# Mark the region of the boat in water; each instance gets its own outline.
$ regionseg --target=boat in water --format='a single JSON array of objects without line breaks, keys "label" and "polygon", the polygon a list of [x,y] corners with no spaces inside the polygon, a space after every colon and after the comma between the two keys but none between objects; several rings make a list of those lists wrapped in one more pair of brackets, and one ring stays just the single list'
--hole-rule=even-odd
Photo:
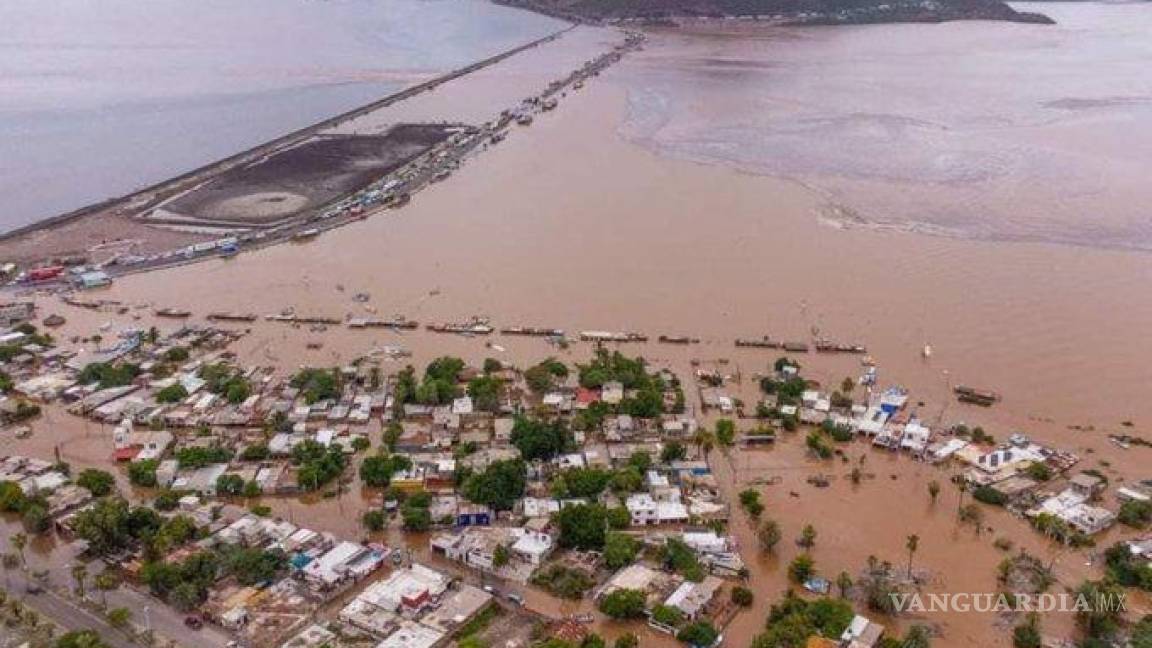
[{"label": "boat in water", "polygon": [[155,311],[154,314],[158,317],[182,319],[191,316],[191,311],[187,310],[171,308],[163,308]]}]

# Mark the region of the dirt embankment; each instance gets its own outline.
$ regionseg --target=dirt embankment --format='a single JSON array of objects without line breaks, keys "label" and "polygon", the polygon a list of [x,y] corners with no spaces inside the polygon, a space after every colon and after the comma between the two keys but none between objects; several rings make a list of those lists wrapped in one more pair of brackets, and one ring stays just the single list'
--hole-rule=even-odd
[{"label": "dirt embankment", "polygon": [[570,20],[599,23],[626,20],[665,22],[681,18],[759,17],[789,24],[819,25],[906,22],[940,22],[958,20],[993,20],[1049,24],[1055,22],[1043,14],[1017,11],[1000,0],[583,0],[493,0],[498,3],[530,10]]},{"label": "dirt embankment", "polygon": [[295,217],[352,193],[409,162],[448,137],[454,127],[437,124],[400,124],[383,135],[319,135],[297,146],[276,153],[253,164],[228,170],[208,182],[164,205],[164,212],[194,221],[222,223],[243,226],[262,226]]}]

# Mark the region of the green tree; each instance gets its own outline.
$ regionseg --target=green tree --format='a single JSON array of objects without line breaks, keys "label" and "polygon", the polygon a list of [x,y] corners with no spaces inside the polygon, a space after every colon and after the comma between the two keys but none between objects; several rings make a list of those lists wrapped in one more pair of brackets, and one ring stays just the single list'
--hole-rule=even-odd
[{"label": "green tree", "polygon": [[86,469],[79,474],[76,479],[76,484],[86,489],[95,497],[101,497],[111,493],[115,485],[115,479],[113,475],[105,471],[94,469]]},{"label": "green tree", "polygon": [[1152,648],[1152,614],[1145,616],[1133,626],[1130,635],[1131,648]]},{"label": "green tree", "polygon": [[21,564],[27,569],[27,563],[24,551],[27,545],[28,539],[26,534],[18,532],[9,537],[9,542],[19,555]]},{"label": "green tree", "polygon": [[54,648],[109,648],[108,646],[95,631],[89,630],[81,630],[67,632],[59,637],[54,644]]},{"label": "green tree", "polygon": [[553,516],[559,530],[559,543],[561,547],[578,549],[587,551],[594,550],[598,551],[604,548],[607,524],[607,516],[606,509],[598,504],[577,504],[564,507]]},{"label": "green tree", "polygon": [[803,554],[796,557],[790,564],[788,570],[789,575],[792,580],[797,583],[804,583],[815,575],[814,561],[808,554]]},{"label": "green tree", "polygon": [[639,648],[640,644],[639,639],[634,633],[625,633],[617,638],[613,645],[613,648]]},{"label": "green tree", "polygon": [[719,632],[708,620],[702,620],[691,623],[680,630],[677,634],[677,639],[690,645],[706,647],[713,645],[719,636]]},{"label": "green tree", "polygon": [[687,455],[687,451],[684,445],[677,441],[670,441],[664,445],[661,454],[661,462],[668,463],[684,460]]},{"label": "green tree", "polygon": [[912,577],[912,568],[914,555],[918,549],[920,539],[918,535],[912,534],[907,537],[905,547],[908,552],[908,556],[907,575],[910,580]]},{"label": "green tree", "polygon": [[1013,631],[1013,644],[1014,648],[1041,648],[1043,644],[1042,636],[1040,630],[1040,622],[1037,613],[1030,613],[1024,621],[1016,626]]},{"label": "green tree", "polygon": [[678,608],[665,605],[658,605],[652,610],[651,619],[655,622],[671,628],[678,628],[684,621],[684,615]]},{"label": "green tree", "polygon": [[82,510],[76,515],[73,527],[77,536],[88,542],[89,550],[98,555],[107,555],[126,548],[132,539],[129,523],[130,514],[127,502],[121,498],[108,498],[97,501],[93,506]]},{"label": "green tree", "polygon": [[1073,592],[1077,599],[1087,602],[1086,609],[1079,609],[1076,613],[1076,621],[1086,638],[1093,640],[1108,641],[1114,637],[1122,621],[1122,612],[1114,602],[1120,601],[1122,592],[1118,585],[1104,580],[1099,581],[1085,581]]},{"label": "green tree", "polygon": [[735,444],[736,432],[736,428],[735,424],[732,420],[724,418],[716,421],[715,439],[721,446],[730,447]]},{"label": "green tree", "polygon": [[815,544],[817,533],[813,525],[807,524],[802,528],[801,536],[797,541],[798,545],[806,549],[813,547]]},{"label": "green tree", "polygon": [[760,493],[754,489],[745,489],[739,493],[739,499],[741,506],[752,518],[756,519],[760,516],[764,509]]},{"label": "green tree", "polygon": [[28,533],[39,534],[46,532],[51,526],[51,517],[48,512],[46,507],[41,500],[30,500],[22,516],[22,522],[23,526]]},{"label": "green tree", "polygon": [[164,404],[177,403],[182,401],[188,397],[188,391],[181,383],[175,383],[156,392],[155,397],[156,402]]},{"label": "green tree", "polygon": [[364,527],[370,531],[374,532],[378,532],[384,529],[386,522],[386,516],[382,511],[374,509],[363,512],[361,520]]},{"label": "green tree", "polygon": [[921,625],[914,625],[906,632],[901,644],[901,648],[929,648],[930,644],[930,637],[928,629]]},{"label": "green tree", "polygon": [[751,589],[741,586],[736,586],[731,591],[731,600],[733,604],[742,607],[747,607],[751,606],[754,600],[754,595]]},{"label": "green tree", "polygon": [[619,569],[633,562],[639,549],[639,543],[629,535],[617,532],[611,532],[606,534],[605,538],[603,555],[606,566],[614,570]]},{"label": "green tree", "polygon": [[836,582],[840,598],[847,599],[850,592],[853,586],[853,581],[849,574],[845,571],[841,571],[838,576]]},{"label": "green tree", "polygon": [[19,485],[11,481],[0,481],[0,512],[22,512],[27,504],[27,498]]},{"label": "green tree", "polygon": [[1121,504],[1117,517],[1118,521],[1127,526],[1139,529],[1145,528],[1152,519],[1152,502],[1146,501],[1130,500]]},{"label": "green tree", "polygon": [[523,496],[527,481],[527,466],[521,459],[494,461],[482,472],[471,475],[463,482],[462,493],[469,501],[486,505],[497,511],[510,510],[518,499]]},{"label": "green tree", "polygon": [[129,464],[128,471],[129,481],[134,485],[145,487],[153,487],[157,485],[157,476],[156,471],[159,464],[157,460],[152,459],[133,462]]},{"label": "green tree", "polygon": [[623,588],[614,590],[601,599],[599,606],[601,612],[614,619],[634,619],[641,618],[644,614],[646,603],[646,594],[640,590]]},{"label": "green tree", "polygon": [[388,486],[399,464],[393,459],[401,455],[375,455],[364,458],[360,465],[359,472],[362,481],[367,485],[372,487],[383,488]]},{"label": "green tree", "polygon": [[176,585],[169,595],[168,600],[178,611],[187,612],[194,610],[202,603],[203,599],[202,594],[193,583],[185,582]]},{"label": "green tree", "polygon": [[223,474],[218,477],[215,486],[216,493],[221,496],[239,496],[243,492],[245,485],[243,478],[239,475],[235,474]]},{"label": "green tree", "polygon": [[120,580],[113,574],[107,570],[99,573],[94,577],[94,585],[97,590],[101,592],[102,598],[102,604],[107,607],[106,592],[114,590],[118,588],[120,584]]},{"label": "green tree", "polygon": [[772,519],[766,519],[757,531],[757,537],[762,550],[769,553],[773,552],[776,546],[782,538],[782,532],[778,522]]},{"label": "green tree", "polygon": [[509,564],[511,557],[511,553],[506,545],[501,544],[497,546],[493,552],[493,566],[499,568]]},{"label": "green tree", "polygon": [[928,483],[928,491],[931,499],[934,503],[939,495],[941,488],[940,484],[937,480],[933,480]]},{"label": "green tree", "polygon": [[253,479],[244,484],[242,493],[243,497],[250,499],[258,497],[262,495],[262,489],[259,483]]},{"label": "green tree", "polygon": [[571,435],[561,420],[548,421],[519,416],[515,418],[511,435],[511,441],[520,451],[523,458],[528,461],[539,459],[544,460],[549,460],[568,449],[572,444]]},{"label": "green tree", "polygon": [[397,422],[392,422],[384,429],[383,438],[383,443],[388,452],[394,452],[397,443],[403,434],[403,428],[401,424]]},{"label": "green tree", "polygon": [[82,563],[74,563],[71,568],[71,572],[75,585],[75,590],[78,596],[83,599],[85,595],[85,584],[88,571],[87,566]]},{"label": "green tree", "polygon": [[487,412],[496,412],[500,406],[500,398],[504,383],[498,378],[488,375],[483,375],[470,380],[467,387],[467,393],[473,400],[475,409]]},{"label": "green tree", "polygon": [[246,447],[240,454],[240,459],[244,461],[263,461],[269,458],[270,452],[268,445],[264,443],[255,443]]},{"label": "green tree", "polygon": [[108,621],[113,627],[120,628],[124,628],[128,626],[132,616],[131,610],[122,607],[110,610],[107,614]]}]

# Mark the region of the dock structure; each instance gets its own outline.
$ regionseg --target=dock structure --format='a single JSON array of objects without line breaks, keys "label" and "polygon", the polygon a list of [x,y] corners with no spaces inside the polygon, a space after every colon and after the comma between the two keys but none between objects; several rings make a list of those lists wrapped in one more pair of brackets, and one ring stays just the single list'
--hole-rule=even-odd
[{"label": "dock structure", "polygon": [[343,322],[340,318],[324,316],[319,316],[299,315],[288,313],[264,315],[264,319],[268,321],[299,324],[312,324],[335,325]]},{"label": "dock structure", "polygon": [[632,332],[618,332],[589,330],[580,332],[579,336],[582,341],[599,343],[608,342],[628,343],[629,342],[646,342],[649,340],[648,336],[640,333]]},{"label": "dock structure", "polygon": [[458,323],[433,323],[426,326],[427,330],[438,333],[448,333],[470,335],[488,335],[496,331],[490,324],[488,319],[484,317],[473,317],[466,321]]},{"label": "dock structure", "polygon": [[238,322],[253,322],[257,320],[257,315],[249,313],[242,313],[218,311],[210,313],[206,318],[211,321]]},{"label": "dock structure", "polygon": [[735,347],[779,349],[782,346],[780,342],[772,340],[767,336],[759,338],[736,338],[735,343]]},{"label": "dock structure", "polygon": [[814,345],[815,349],[819,353],[836,353],[863,354],[867,352],[866,347],[858,344],[845,344],[826,339],[820,339],[815,341]]},{"label": "dock structure", "polygon": [[418,328],[418,322],[400,317],[398,318],[385,319],[371,318],[353,318],[348,320],[347,324],[349,328],[382,328],[396,330],[413,330]]},{"label": "dock structure", "polygon": [[701,339],[688,336],[676,336],[660,335],[657,339],[660,343],[685,345],[692,344],[698,344]]},{"label": "dock structure", "polygon": [[566,332],[562,329],[557,328],[535,327],[525,327],[515,326],[502,328],[498,331],[503,335],[513,335],[543,337],[563,337]]}]

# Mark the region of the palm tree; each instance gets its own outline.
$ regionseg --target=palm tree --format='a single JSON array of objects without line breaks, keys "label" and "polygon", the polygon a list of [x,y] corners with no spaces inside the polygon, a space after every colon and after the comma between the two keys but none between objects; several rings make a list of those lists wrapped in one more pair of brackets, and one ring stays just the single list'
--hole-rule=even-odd
[{"label": "palm tree", "polygon": [[713,433],[705,429],[701,429],[695,434],[694,442],[704,455],[706,461],[709,454],[714,447],[715,439]]},{"label": "palm tree", "polygon": [[757,534],[759,542],[763,551],[771,553],[780,540],[782,535],[780,527],[776,521],[771,519],[766,519],[758,531]]},{"label": "palm tree", "polygon": [[21,563],[26,570],[27,566],[24,550],[27,544],[28,539],[26,534],[22,532],[18,532],[10,537],[10,543],[17,551],[20,557]]},{"label": "palm tree", "polygon": [[88,573],[87,567],[81,563],[77,563],[71,567],[71,572],[76,584],[76,592],[80,598],[84,598],[85,593],[84,582]]},{"label": "palm tree", "polygon": [[850,377],[845,377],[841,383],[841,390],[843,394],[847,396],[851,394],[854,390],[855,386],[855,381]]},{"label": "palm tree", "polygon": [[958,484],[959,497],[958,510],[958,515],[962,514],[963,507],[963,503],[964,495],[968,488],[966,480],[961,480]]},{"label": "palm tree", "polygon": [[912,567],[914,554],[918,550],[919,540],[919,536],[915,534],[907,536],[906,548],[909,553],[908,566],[907,571],[908,577],[911,581],[912,575]]},{"label": "palm tree", "polygon": [[840,598],[846,599],[853,585],[850,575],[845,571],[841,571],[838,576],[836,583],[840,594]]},{"label": "palm tree", "polygon": [[931,480],[928,485],[928,490],[931,500],[935,502],[941,490],[940,483],[935,480]]},{"label": "palm tree", "polygon": [[10,571],[20,566],[20,558],[14,553],[8,552],[0,556],[0,566],[2,566],[5,572],[6,591],[11,589],[10,576]]},{"label": "palm tree", "polygon": [[798,545],[806,549],[814,546],[817,535],[817,533],[813,525],[808,524],[803,527],[801,536],[797,541]]},{"label": "palm tree", "polygon": [[94,585],[101,593],[103,607],[107,607],[106,592],[117,588],[119,584],[119,580],[111,573],[105,571],[96,575],[94,579]]}]

